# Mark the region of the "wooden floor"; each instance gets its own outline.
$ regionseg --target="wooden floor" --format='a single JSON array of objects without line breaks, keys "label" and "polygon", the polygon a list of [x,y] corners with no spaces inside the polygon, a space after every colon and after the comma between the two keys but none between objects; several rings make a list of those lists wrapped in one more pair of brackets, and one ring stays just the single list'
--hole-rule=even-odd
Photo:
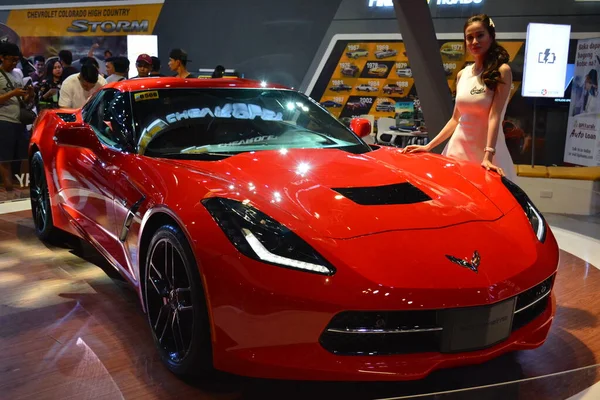
[{"label": "wooden floor", "polygon": [[[250,379],[226,375],[207,381],[183,382],[165,370],[157,358],[145,320],[134,292],[111,273],[111,269],[92,249],[75,241],[73,249],[43,245],[34,237],[30,211],[0,215],[0,399],[189,399],[271,399],[361,399],[388,398],[479,386],[530,378],[595,365],[600,349],[600,270],[563,251],[555,288],[558,300],[557,316],[547,343],[539,349],[507,355],[480,366],[438,371],[423,381],[410,383],[334,383],[296,382]],[[435,399],[475,398],[496,399],[564,399],[600,381],[598,368],[591,367],[559,376],[469,392],[451,393]]]}]

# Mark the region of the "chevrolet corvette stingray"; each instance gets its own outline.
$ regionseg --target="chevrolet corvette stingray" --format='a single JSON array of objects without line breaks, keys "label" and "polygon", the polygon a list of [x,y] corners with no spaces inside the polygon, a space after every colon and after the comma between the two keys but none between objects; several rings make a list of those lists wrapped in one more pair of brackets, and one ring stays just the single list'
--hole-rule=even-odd
[{"label": "chevrolet corvette stingray", "polygon": [[297,91],[247,80],[148,78],[113,83],[104,87],[80,109],[45,110],[37,119],[29,147],[32,213],[37,236],[45,241],[64,231],[90,242],[136,289],[160,358],[174,374],[187,375],[215,369],[246,376],[314,380],[407,380],[423,378],[435,369],[484,362],[505,352],[539,347],[547,337],[556,308],[552,289],[558,262],[558,246],[544,218],[521,189],[512,182],[478,166],[432,154],[401,154],[400,149],[366,144],[361,138],[372,132],[367,119],[354,119],[347,128],[313,100]]}]

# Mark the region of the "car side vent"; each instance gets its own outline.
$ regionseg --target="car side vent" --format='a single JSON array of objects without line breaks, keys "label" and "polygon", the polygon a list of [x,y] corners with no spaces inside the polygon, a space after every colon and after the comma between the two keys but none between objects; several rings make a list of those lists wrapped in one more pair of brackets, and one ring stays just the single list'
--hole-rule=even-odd
[{"label": "car side vent", "polygon": [[64,121],[67,122],[76,122],[76,115],[71,113],[57,113],[56,115]]},{"label": "car side vent", "polygon": [[332,189],[345,197],[361,205],[383,205],[410,204],[428,201],[432,199],[429,196],[418,188],[407,182],[383,186],[352,188],[334,188]]}]

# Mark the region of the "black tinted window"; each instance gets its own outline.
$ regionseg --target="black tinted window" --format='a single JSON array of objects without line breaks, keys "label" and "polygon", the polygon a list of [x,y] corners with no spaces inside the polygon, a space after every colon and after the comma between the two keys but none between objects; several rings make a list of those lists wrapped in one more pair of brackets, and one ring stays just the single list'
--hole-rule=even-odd
[{"label": "black tinted window", "polygon": [[131,109],[129,99],[129,95],[114,89],[108,89],[100,92],[84,116],[85,121],[92,127],[101,141],[108,145],[121,148],[128,142],[132,143],[132,128]]}]

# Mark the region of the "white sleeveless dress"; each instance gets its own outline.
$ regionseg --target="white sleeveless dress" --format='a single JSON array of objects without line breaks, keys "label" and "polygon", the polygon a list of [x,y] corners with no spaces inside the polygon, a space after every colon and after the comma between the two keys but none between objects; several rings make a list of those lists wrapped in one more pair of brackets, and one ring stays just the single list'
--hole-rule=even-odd
[{"label": "white sleeveless dress", "polygon": [[[494,92],[486,87],[480,75],[473,75],[474,63],[464,68],[457,85],[456,96],[456,106],[460,114],[459,122],[454,132],[442,153],[446,156],[481,164],[484,156],[484,149],[487,144],[487,134],[489,115],[492,103]],[[496,146],[493,147],[497,150],[492,160],[493,164],[502,168],[508,179],[515,181],[516,175],[513,162],[507,147],[502,126],[509,98],[508,97],[501,114]]]}]

